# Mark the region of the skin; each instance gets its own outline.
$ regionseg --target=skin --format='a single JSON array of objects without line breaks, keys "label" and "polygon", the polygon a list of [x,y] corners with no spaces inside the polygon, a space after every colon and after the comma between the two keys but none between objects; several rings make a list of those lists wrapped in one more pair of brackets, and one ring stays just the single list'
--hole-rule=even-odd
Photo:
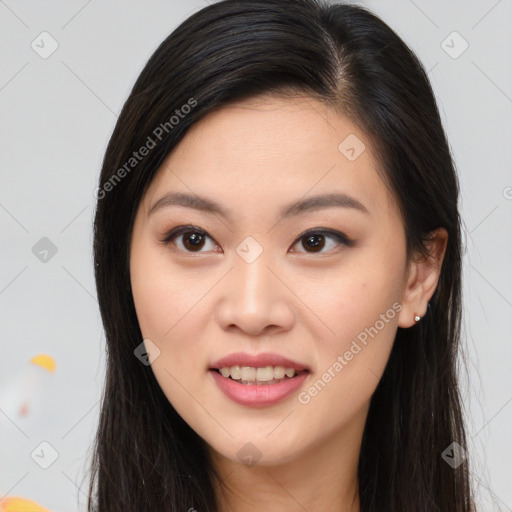
[{"label": "skin", "polygon": [[[222,482],[216,485],[222,511],[300,510],[317,511],[360,511],[357,465],[370,399],[384,371],[398,327],[407,328],[415,324],[414,314],[423,316],[437,285],[447,237],[445,229],[436,230],[430,243],[432,259],[407,261],[405,231],[394,199],[379,176],[368,138],[354,124],[316,100],[303,96],[287,97],[264,95],[230,105],[210,114],[193,126],[157,172],[137,210],[130,248],[130,277],[138,320],[144,339],[150,339],[161,351],[150,367],[163,391],[179,414],[207,443]],[[358,335],[384,316],[388,319],[351,360],[307,403],[300,403],[297,393],[272,406],[253,408],[233,403],[219,389],[207,370],[214,361],[233,352],[274,352],[310,366],[310,373],[299,391],[307,391],[349,348]],[[278,213],[284,206],[313,195],[334,192],[348,193],[369,209],[367,214],[351,208],[330,207],[279,220]],[[161,197],[172,190],[211,198],[232,213],[230,218],[176,205],[149,211]],[[330,236],[315,239],[326,244],[317,251],[302,233],[313,228],[328,228],[345,234],[357,244],[349,248]],[[180,234],[166,245],[161,242],[173,227],[190,224],[207,232],[197,249],[187,234]],[[352,162],[337,147],[351,133],[364,142],[366,149]],[[238,255],[235,249],[250,235],[264,251],[251,264]],[[255,465],[245,465],[236,453],[250,441],[261,454]]]}]

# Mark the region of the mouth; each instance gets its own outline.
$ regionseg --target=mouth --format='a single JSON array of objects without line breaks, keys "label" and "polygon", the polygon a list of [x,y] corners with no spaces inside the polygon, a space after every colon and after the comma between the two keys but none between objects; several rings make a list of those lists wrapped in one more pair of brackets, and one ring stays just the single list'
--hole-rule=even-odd
[{"label": "mouth", "polygon": [[275,366],[254,367],[235,365],[233,366],[222,366],[218,368],[210,368],[209,372],[218,388],[228,399],[240,405],[253,408],[267,407],[277,404],[294,395],[303,385],[309,374],[307,369],[296,369],[291,367]]},{"label": "mouth", "polygon": [[290,397],[303,386],[311,370],[304,364],[276,353],[261,353],[256,355],[243,352],[229,354],[209,365],[209,373],[220,391],[230,400],[244,406],[251,407],[264,407],[276,404]]},{"label": "mouth", "polygon": [[256,367],[235,365],[233,366],[224,366],[220,368],[211,368],[210,370],[218,373],[223,377],[231,380],[239,384],[246,385],[254,385],[258,386],[265,385],[272,385],[298,378],[301,375],[309,373],[306,369],[287,368],[283,366],[272,366]]}]

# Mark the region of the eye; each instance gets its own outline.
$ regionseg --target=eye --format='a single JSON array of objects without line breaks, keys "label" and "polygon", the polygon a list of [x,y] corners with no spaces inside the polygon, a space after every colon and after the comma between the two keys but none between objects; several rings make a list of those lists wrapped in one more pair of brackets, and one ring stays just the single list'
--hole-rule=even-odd
[{"label": "eye", "polygon": [[[318,228],[319,229],[310,230],[300,235],[294,245],[295,245],[302,241],[302,247],[308,249],[312,249],[311,251],[307,250],[306,252],[318,253],[319,252],[330,252],[321,250],[330,245],[325,240],[331,238],[331,248],[341,244],[350,247],[354,246],[356,242],[350,239],[343,233],[337,231]],[[292,250],[292,252],[302,252],[298,251]]]},{"label": "eye", "polygon": [[205,231],[193,226],[180,226],[170,231],[162,241],[166,245],[177,238],[180,241],[183,248],[178,248],[181,250],[187,252],[201,252],[200,250],[204,247],[206,239],[212,239]]},{"label": "eye", "polygon": [[[332,230],[317,228],[306,232],[300,235],[294,243],[292,247],[302,241],[302,247],[308,250],[304,252],[316,253],[327,252],[340,244],[349,247],[355,246],[356,242],[350,239],[343,233]],[[171,230],[162,241],[163,244],[167,245],[176,239],[181,243],[177,244],[179,250],[186,252],[195,252],[199,253],[206,243],[207,239],[214,241],[205,231],[194,226],[180,226]],[[330,239],[331,241],[331,248],[326,251],[322,251],[327,245],[328,249],[330,244],[325,242]],[[292,252],[303,252],[297,251],[292,248]],[[214,244],[213,248],[218,246]]]}]

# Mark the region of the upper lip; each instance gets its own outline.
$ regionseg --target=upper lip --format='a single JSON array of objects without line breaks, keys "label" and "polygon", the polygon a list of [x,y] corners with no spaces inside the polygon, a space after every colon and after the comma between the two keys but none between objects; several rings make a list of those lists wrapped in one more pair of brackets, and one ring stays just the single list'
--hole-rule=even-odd
[{"label": "upper lip", "polygon": [[240,366],[256,367],[275,366],[282,366],[286,368],[292,368],[296,370],[305,370],[309,371],[309,368],[305,365],[275,353],[262,353],[257,355],[253,355],[241,352],[230,354],[218,360],[211,365],[209,369],[219,369],[223,367]]}]

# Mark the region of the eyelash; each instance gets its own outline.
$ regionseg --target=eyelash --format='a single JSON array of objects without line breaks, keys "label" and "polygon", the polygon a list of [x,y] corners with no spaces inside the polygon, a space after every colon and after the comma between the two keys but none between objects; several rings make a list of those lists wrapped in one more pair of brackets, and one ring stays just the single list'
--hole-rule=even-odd
[{"label": "eyelash", "polygon": [[[319,228],[314,228],[303,233],[294,241],[293,246],[302,240],[314,235],[321,235],[328,236],[335,239],[338,243],[347,247],[352,247],[356,245],[356,241],[349,238],[343,233],[334,230]],[[161,241],[165,245],[169,245],[173,240],[181,235],[190,234],[199,234],[202,236],[206,236],[212,240],[215,240],[207,234],[208,233],[201,229],[191,225],[184,226],[179,226],[169,231]],[[301,251],[297,251],[307,254],[322,254],[331,252],[333,251],[321,251],[317,252]],[[175,249],[185,253],[194,254],[194,251],[183,251],[180,249]],[[198,251],[195,253],[199,254],[204,251]]]}]

